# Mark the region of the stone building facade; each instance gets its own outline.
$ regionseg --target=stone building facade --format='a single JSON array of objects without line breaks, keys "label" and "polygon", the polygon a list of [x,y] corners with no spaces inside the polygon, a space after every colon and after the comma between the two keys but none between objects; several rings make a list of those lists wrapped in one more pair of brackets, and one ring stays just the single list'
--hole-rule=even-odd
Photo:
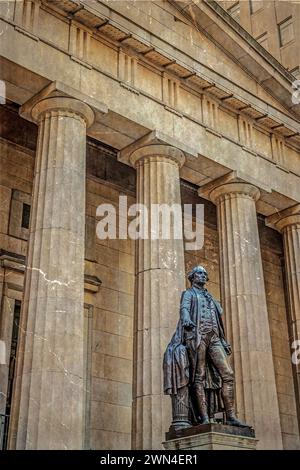
[{"label": "stone building facade", "polygon": [[234,1],[220,0],[219,5],[226,9],[233,18],[244,28],[267,50],[293,74],[296,79],[300,79],[300,57],[298,49],[298,45],[300,38],[300,5],[298,1],[280,0],[269,1],[257,0],[250,0]]},{"label": "stone building facade", "polygon": [[[1,349],[0,380],[1,446],[11,449],[159,449],[170,422],[170,399],[162,394],[162,355],[177,323],[180,294],[186,284],[186,272],[196,264],[206,265],[210,276],[209,289],[224,305],[227,335],[233,347],[238,416],[255,426],[260,449],[299,449],[299,369],[291,360],[293,341],[300,339],[299,261],[300,257],[300,166],[299,103],[292,99],[292,75],[213,1],[103,2],[95,0],[1,1],[1,89],[5,92],[1,102],[0,173],[1,210],[0,227],[0,341]],[[98,205],[111,202],[118,211],[121,194],[131,203],[205,204],[204,245],[201,250],[186,250],[183,240],[161,240],[99,239],[96,235]]]}]

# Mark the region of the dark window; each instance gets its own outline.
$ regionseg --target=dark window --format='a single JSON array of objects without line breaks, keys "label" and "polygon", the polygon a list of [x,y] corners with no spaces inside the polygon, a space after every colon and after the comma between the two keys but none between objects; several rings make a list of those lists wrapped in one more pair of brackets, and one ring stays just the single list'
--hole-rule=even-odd
[{"label": "dark window", "polygon": [[281,47],[292,41],[294,38],[294,34],[293,21],[292,17],[286,18],[283,22],[278,25],[279,35],[280,45]]},{"label": "dark window", "polygon": [[22,227],[27,229],[29,228],[30,214],[30,205],[23,203],[22,218]]},{"label": "dark window", "polygon": [[290,70],[290,72],[296,79],[300,79],[300,71],[299,66],[295,67],[294,69]]},{"label": "dark window", "polygon": [[267,51],[268,47],[268,35],[266,32],[260,35],[260,36],[256,38],[257,42],[259,42]]},{"label": "dark window", "polygon": [[228,12],[232,17],[234,19],[237,21],[241,20],[240,19],[240,6],[239,1],[232,6],[229,9],[228,7]]},{"label": "dark window", "polygon": [[263,2],[260,0],[250,0],[250,13],[252,14],[259,10],[263,8]]}]

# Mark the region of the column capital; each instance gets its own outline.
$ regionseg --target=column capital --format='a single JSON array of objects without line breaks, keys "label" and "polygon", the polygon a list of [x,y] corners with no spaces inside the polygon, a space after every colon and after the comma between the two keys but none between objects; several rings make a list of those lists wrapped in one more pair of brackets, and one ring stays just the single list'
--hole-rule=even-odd
[{"label": "column capital", "polygon": [[152,144],[154,145],[149,145],[138,148],[131,153],[129,159],[131,166],[136,167],[144,161],[146,160],[157,161],[157,162],[166,160],[167,161],[172,161],[180,167],[182,167],[184,163],[185,159],[184,153],[180,150],[174,147],[168,145],[160,144]]},{"label": "column capital", "polygon": [[96,114],[106,114],[108,110],[107,106],[95,99],[68,86],[61,82],[54,81],[33,96],[20,107],[20,114],[23,118],[36,123],[44,113],[54,111],[56,110],[70,112],[79,115],[85,120],[87,128],[93,124]]},{"label": "column capital", "polygon": [[93,111],[90,106],[79,100],[72,98],[62,96],[60,97],[51,97],[43,99],[35,104],[31,109],[31,117],[35,122],[39,122],[47,113],[56,111],[61,112],[66,115],[70,115],[74,114],[79,116],[85,121],[87,129],[93,124],[95,116]]},{"label": "column capital", "polygon": [[293,225],[300,225],[300,203],[290,207],[279,212],[273,214],[266,218],[266,225],[280,232],[281,232],[287,227]]},{"label": "column capital", "polygon": [[145,158],[166,158],[175,162],[181,167],[184,163],[187,155],[197,157],[197,151],[171,137],[156,130],[154,130],[143,136],[126,147],[119,152],[118,156],[118,160],[131,166],[136,167],[139,161],[143,160]]},{"label": "column capital", "polygon": [[203,197],[206,199],[210,200],[215,204],[217,204],[221,197],[226,195],[237,194],[243,195],[251,198],[256,202],[260,197],[260,190],[258,186],[255,181],[246,181],[242,179],[241,175],[234,171],[229,173],[228,173],[221,177],[214,180],[199,188],[198,192],[199,196]]}]

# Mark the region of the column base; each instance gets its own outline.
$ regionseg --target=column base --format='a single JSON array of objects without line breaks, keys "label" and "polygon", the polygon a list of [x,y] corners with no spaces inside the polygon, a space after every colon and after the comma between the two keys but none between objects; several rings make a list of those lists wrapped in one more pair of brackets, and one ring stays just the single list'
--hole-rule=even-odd
[{"label": "column base", "polygon": [[165,450],[250,450],[255,450],[259,439],[256,439],[254,430],[250,427],[240,428],[241,427],[210,423],[212,424],[192,426],[189,428],[177,430],[171,429],[166,435],[166,441],[162,443]]}]

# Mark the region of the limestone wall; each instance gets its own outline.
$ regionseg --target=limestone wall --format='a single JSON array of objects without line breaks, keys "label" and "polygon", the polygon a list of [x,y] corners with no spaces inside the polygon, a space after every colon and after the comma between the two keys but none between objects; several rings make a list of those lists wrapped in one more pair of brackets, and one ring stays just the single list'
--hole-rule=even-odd
[{"label": "limestone wall", "polygon": [[[118,206],[119,195],[128,195],[128,204],[135,202],[135,171],[117,161],[114,152],[91,143],[88,147],[87,164],[86,225],[87,229],[86,250],[86,274],[100,278],[102,285],[97,293],[85,292],[85,309],[88,318],[86,335],[90,338],[86,356],[87,386],[88,391],[86,415],[87,431],[86,444],[88,448],[105,449],[131,448],[131,416],[133,349],[134,281],[135,246],[132,240],[99,240],[95,235],[97,206],[104,202]],[[274,231],[265,227],[263,221],[259,219],[264,272],[279,404],[284,447],[292,449],[299,447],[296,407],[289,346],[286,306],[281,259],[283,255],[281,237]],[[30,203],[33,173],[34,151],[23,146],[1,139],[0,144],[0,184],[1,198],[0,249],[19,255],[26,256],[28,232],[22,226],[22,216],[20,205]],[[189,251],[185,253],[186,271],[199,262],[208,269],[210,280],[208,288],[220,300],[220,286],[218,252],[218,239],[215,206],[199,198],[195,189],[182,184],[182,202],[187,203],[203,202],[205,206],[205,245],[200,251]],[[11,333],[12,302],[22,299],[23,274],[20,261],[17,265],[1,266],[2,307],[0,324],[2,337],[8,340]],[[2,369],[1,388],[7,379],[7,370]]]},{"label": "limestone wall", "polygon": [[[103,282],[98,293],[85,292],[85,309],[87,346],[86,368],[87,392],[86,421],[88,428],[86,432],[86,447],[102,449],[130,448],[131,436],[132,354],[134,292],[134,242],[125,240],[98,240],[95,235],[96,221],[96,209],[99,204],[111,202],[114,206],[118,205],[119,194],[129,194],[129,205],[134,201],[132,190],[135,178],[134,171],[118,162],[109,154],[102,153],[94,147],[89,147],[87,154],[86,232],[86,264],[85,273],[91,276],[97,276]],[[22,206],[24,201],[30,205],[33,176],[34,151],[2,138],[0,142],[0,188],[1,204],[0,237],[1,262],[0,267],[0,299],[1,303],[0,326],[1,340],[6,343],[6,364],[0,364],[0,391],[6,394],[10,344],[15,300],[21,300],[25,272],[22,268],[27,251],[28,229],[22,228]],[[8,263],[6,259],[8,255],[1,255],[5,252],[14,257],[20,256],[20,260]],[[1,407],[0,412],[5,413],[5,399],[0,402]],[[14,140],[18,137],[15,133]],[[122,167],[126,170],[123,174]],[[124,186],[123,191],[120,184]]]},{"label": "limestone wall", "polygon": [[[130,169],[126,166],[127,180],[125,175],[122,181],[123,187],[116,185],[122,173],[122,165],[117,163],[119,170],[114,172],[114,188],[109,182],[105,183],[105,178],[109,179],[109,175],[112,170],[112,164],[105,165],[105,155],[96,149],[89,149],[88,154],[88,172],[94,172],[87,175],[87,188],[86,215],[94,227],[89,236],[94,240],[87,239],[86,244],[88,250],[85,271],[100,278],[102,282],[99,292],[95,294],[85,292],[85,303],[92,305],[92,332],[91,363],[90,448],[97,449],[128,449],[131,445],[131,411],[132,389],[133,349],[134,278],[134,242],[130,240],[101,240],[96,237],[96,207],[102,203],[111,203],[114,207],[118,208],[119,195],[128,195],[128,204],[132,204],[135,200],[131,191],[127,191],[130,184]],[[96,178],[95,173],[102,176],[102,180]]]},{"label": "limestone wall", "polygon": [[[24,227],[26,221],[23,216],[23,204],[30,204],[32,184],[34,159],[32,150],[22,147],[16,143],[12,143],[0,136],[0,343],[0,406],[1,422],[5,420],[3,416],[9,413],[6,396],[11,394],[11,385],[9,381],[9,366],[15,361],[11,355],[12,341],[14,323],[18,320],[14,316],[23,298],[24,269],[24,261],[27,249],[28,229]],[[1,135],[5,134],[6,123],[4,118],[1,123]],[[13,123],[17,124],[17,118]]]}]

